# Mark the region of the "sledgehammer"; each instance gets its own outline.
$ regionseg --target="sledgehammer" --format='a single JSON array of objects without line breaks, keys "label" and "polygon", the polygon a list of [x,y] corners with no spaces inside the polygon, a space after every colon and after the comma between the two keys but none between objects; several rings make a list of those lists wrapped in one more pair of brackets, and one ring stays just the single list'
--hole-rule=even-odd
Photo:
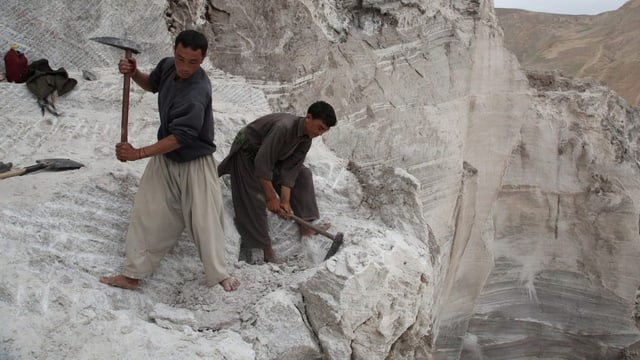
[{"label": "sledgehammer", "polygon": [[332,240],[333,242],[329,250],[326,255],[324,260],[328,260],[331,256],[335,255],[338,250],[343,243],[344,237],[343,233],[339,232],[334,235],[331,234],[317,226],[304,220],[300,218],[295,215],[291,214],[290,216],[294,221],[303,226],[307,227],[328,238]]},{"label": "sledgehammer", "polygon": [[[140,46],[136,43],[130,40],[112,37],[95,37],[89,39],[97,42],[125,50],[125,58],[130,59],[133,53],[137,54],[140,53]],[[130,84],[131,75],[124,75],[123,94],[121,129],[121,142],[128,142],[128,116],[129,106]]]}]

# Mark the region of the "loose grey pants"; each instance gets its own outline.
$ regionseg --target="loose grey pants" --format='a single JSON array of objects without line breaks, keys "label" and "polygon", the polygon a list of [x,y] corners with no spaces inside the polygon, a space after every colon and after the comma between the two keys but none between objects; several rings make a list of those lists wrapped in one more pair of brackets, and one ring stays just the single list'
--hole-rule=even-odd
[{"label": "loose grey pants", "polygon": [[[248,249],[263,249],[271,244],[271,238],[269,234],[268,218],[264,191],[259,180],[255,175],[253,160],[240,151],[234,154],[232,158],[226,159],[229,161],[231,181],[232,198],[235,214],[234,222],[241,237],[241,248]],[[292,189],[290,202],[293,212],[298,216],[307,221],[313,221],[319,218],[319,211],[317,205],[312,174],[308,168],[303,166]],[[276,171],[273,178],[274,186],[279,189]]]},{"label": "loose grey pants", "polygon": [[149,161],[141,179],[135,199],[126,241],[126,258],[122,274],[128,277],[140,279],[150,275],[157,267],[161,260],[177,242],[184,229],[194,241],[203,264],[208,286],[213,286],[229,276],[225,268],[224,249],[223,206],[216,165],[213,155],[206,156],[184,163],[174,162],[161,155],[152,157]]}]

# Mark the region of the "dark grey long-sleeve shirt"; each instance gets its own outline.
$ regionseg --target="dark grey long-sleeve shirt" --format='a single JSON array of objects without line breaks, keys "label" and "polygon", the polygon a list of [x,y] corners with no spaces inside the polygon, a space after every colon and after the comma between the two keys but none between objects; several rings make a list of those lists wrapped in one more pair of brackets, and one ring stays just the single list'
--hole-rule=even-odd
[{"label": "dark grey long-sleeve shirt", "polygon": [[255,154],[254,160],[254,176],[261,179],[272,180],[274,170],[278,171],[282,185],[289,187],[293,186],[307,154],[311,146],[312,140],[304,132],[304,118],[289,113],[275,113],[261,117],[247,125],[244,130],[248,144],[245,144],[235,141],[227,158],[220,164],[219,171],[221,175],[229,172],[228,165],[229,159],[244,146],[249,146],[251,154]]},{"label": "dark grey long-sleeve shirt", "polygon": [[249,142],[253,145],[259,147],[254,161],[255,165],[255,174],[258,178],[271,180],[273,176],[273,171],[277,164],[282,185],[292,188],[311,144],[311,138],[304,134],[304,118],[286,113],[277,113],[264,116],[247,125],[246,129]]},{"label": "dark grey long-sleeve shirt", "polygon": [[174,59],[170,57],[162,59],[151,73],[149,78],[155,92],[158,92],[158,102],[160,121],[160,126],[158,130],[158,141],[173,133],[181,147],[164,155],[169,159],[180,162],[186,162],[202,156],[212,154],[216,149],[214,142],[214,127],[212,110],[211,89],[210,81],[204,70],[200,69],[189,78],[185,80],[177,80]]}]

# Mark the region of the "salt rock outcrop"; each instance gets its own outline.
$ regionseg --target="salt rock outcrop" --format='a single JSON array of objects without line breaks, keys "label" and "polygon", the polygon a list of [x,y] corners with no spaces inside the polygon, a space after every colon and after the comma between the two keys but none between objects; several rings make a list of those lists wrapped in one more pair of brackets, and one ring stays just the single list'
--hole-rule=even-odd
[{"label": "salt rock outcrop", "polygon": [[[411,2],[305,2],[287,1],[264,7],[240,6],[233,2],[208,2],[212,6],[202,13],[224,13],[224,21],[213,15],[212,33],[219,41],[214,52],[224,55],[211,58],[215,65],[228,71],[281,84],[280,88],[272,86],[272,106],[285,110],[300,108],[317,98],[325,98],[336,106],[341,115],[340,124],[325,140],[329,147],[361,168],[385,174],[384,168],[401,168],[415,178],[419,185],[415,190],[424,227],[410,246],[427,252],[416,270],[435,268],[423,290],[410,290],[417,300],[405,311],[415,319],[413,325],[403,320],[395,331],[380,331],[375,335],[361,324],[373,316],[377,325],[391,309],[379,313],[374,304],[366,306],[356,318],[338,316],[328,324],[311,320],[325,350],[334,358],[354,356],[358,358],[424,357],[431,353],[432,342],[438,333],[439,313],[445,313],[447,293],[453,286],[459,259],[480,232],[470,221],[455,226],[463,209],[473,220],[473,213],[486,216],[495,199],[506,162],[517,143],[517,135],[525,119],[520,116],[528,107],[529,86],[514,57],[504,50],[490,2],[473,1]],[[398,265],[386,262],[386,252],[360,259],[363,264],[339,276],[327,269],[316,274],[333,280],[318,280],[324,285],[316,291],[331,291],[307,306],[312,320],[316,305],[342,315],[341,304],[359,304],[358,292],[343,291],[350,278],[358,279],[368,263],[376,264],[391,272]],[[489,261],[464,277],[478,276],[472,280],[481,283],[492,266]],[[269,24],[268,38],[261,27],[243,26],[248,21]],[[296,16],[273,16],[275,9],[290,9]],[[466,176],[464,161],[479,170],[475,176]],[[372,197],[391,194],[391,187],[381,187]],[[464,186],[474,191],[464,198],[460,197]],[[455,313],[470,314],[472,309],[457,309]],[[399,268],[400,274],[408,275],[414,272]],[[245,41],[228,41],[241,35]],[[414,282],[421,276],[413,276],[405,281]],[[384,286],[379,298],[384,299],[386,291]],[[428,249],[443,249],[435,255]],[[233,61],[225,60],[233,54]],[[402,292],[390,289],[389,293]]]},{"label": "salt rock outcrop", "polygon": [[[335,229],[348,229],[346,241],[336,257],[312,267],[235,264],[238,236],[229,223],[227,258],[244,284],[237,294],[222,294],[219,289],[202,290],[195,249],[183,241],[141,293],[132,294],[100,289],[94,298],[72,297],[95,282],[94,273],[115,267],[128,209],[142,164],[115,164],[105,134],[114,135],[118,112],[112,109],[118,95],[101,92],[98,85],[84,84],[100,121],[79,123],[53,122],[64,134],[82,130],[91,135],[92,145],[82,145],[79,134],[64,139],[66,148],[86,149],[85,161],[113,161],[107,175],[96,166],[85,170],[82,181],[55,183],[99,193],[111,201],[59,194],[39,211],[21,208],[14,194],[2,214],[16,224],[7,235],[8,251],[15,258],[5,271],[24,280],[28,271],[47,272],[54,288],[38,280],[25,287],[8,277],[0,281],[1,313],[16,321],[2,334],[15,354],[32,354],[31,337],[51,351],[76,332],[85,340],[96,334],[114,343],[132,333],[143,339],[146,334],[168,340],[157,352],[151,345],[131,346],[135,354],[158,357],[175,355],[173,343],[193,359],[205,355],[261,359],[307,357],[342,359],[602,358],[614,358],[640,339],[632,314],[638,284],[634,262],[638,254],[638,176],[637,145],[638,112],[610,91],[592,82],[568,80],[557,75],[523,73],[514,56],[505,50],[490,0],[388,1],[288,0],[261,2],[184,0],[152,1],[142,7],[119,0],[86,1],[66,0],[54,9],[67,23],[84,19],[74,14],[93,14],[97,28],[86,32],[87,38],[103,31],[144,39],[150,49],[139,61],[148,67],[171,47],[171,34],[184,28],[198,28],[213,39],[207,69],[213,77],[219,149],[223,155],[239,126],[268,111],[302,111],[319,97],[335,105],[340,124],[315,144],[310,159],[324,216],[330,216]],[[89,46],[94,57],[82,56],[89,50],[70,45],[65,33],[61,49],[42,52],[74,70],[89,67],[96,62],[113,67],[119,53],[96,44]],[[48,300],[36,300],[41,292],[61,294],[53,297],[60,325],[79,304],[87,303],[88,325],[79,321],[51,335],[57,342],[46,343]],[[146,139],[153,139],[155,114],[151,97],[133,92],[135,128]],[[74,210],[71,222],[59,220],[51,233],[25,214],[56,215],[78,203],[91,205]],[[290,242],[277,242],[283,252],[291,243],[290,225],[274,219],[274,228]],[[5,107],[10,114],[2,123],[8,134],[20,112],[14,105]],[[89,348],[57,350],[64,358],[89,353]],[[28,35],[33,29],[2,17],[3,23]],[[17,325],[31,319],[30,337],[21,336]],[[73,232],[78,228],[96,232],[94,242],[81,242],[87,234]],[[31,130],[35,140],[52,124],[43,123]],[[63,252],[80,247],[79,260],[70,261]],[[0,155],[21,141],[11,138],[1,145]],[[30,231],[38,235],[31,245],[19,242]],[[71,95],[72,105],[85,106],[88,99]],[[100,229],[90,224],[105,218],[111,222]],[[114,88],[114,77],[105,77],[103,88]],[[9,9],[17,14],[22,2],[13,0]],[[227,218],[233,217],[225,187]],[[126,355],[120,348],[101,355]],[[33,10],[41,19],[47,12],[34,6]],[[220,318],[209,315],[217,311],[226,314]],[[70,15],[61,11],[67,8],[77,9]]]},{"label": "salt rock outcrop", "polygon": [[[455,325],[441,328],[440,341],[436,343],[441,359],[458,356],[467,359],[559,358],[620,359],[628,345],[637,340],[639,333],[632,315],[638,281],[637,273],[638,241],[638,141],[639,109],[629,107],[621,97],[590,79],[568,79],[557,73],[528,73],[531,85],[538,91],[508,163],[488,220],[483,226],[484,259],[494,263],[485,281],[458,290],[457,295],[473,293],[473,311],[471,317],[453,316]],[[483,260],[477,253],[462,261],[471,263]],[[466,339],[461,350],[457,341],[447,342],[455,338]]]}]

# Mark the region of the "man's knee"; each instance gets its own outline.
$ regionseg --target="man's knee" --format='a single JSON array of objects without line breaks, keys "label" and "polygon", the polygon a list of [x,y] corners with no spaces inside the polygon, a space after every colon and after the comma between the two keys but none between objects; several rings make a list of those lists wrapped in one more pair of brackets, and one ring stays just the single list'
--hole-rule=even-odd
[{"label": "man's knee", "polygon": [[310,169],[306,167],[302,167],[299,173],[294,186],[299,186],[306,187],[313,186],[313,175]]}]

